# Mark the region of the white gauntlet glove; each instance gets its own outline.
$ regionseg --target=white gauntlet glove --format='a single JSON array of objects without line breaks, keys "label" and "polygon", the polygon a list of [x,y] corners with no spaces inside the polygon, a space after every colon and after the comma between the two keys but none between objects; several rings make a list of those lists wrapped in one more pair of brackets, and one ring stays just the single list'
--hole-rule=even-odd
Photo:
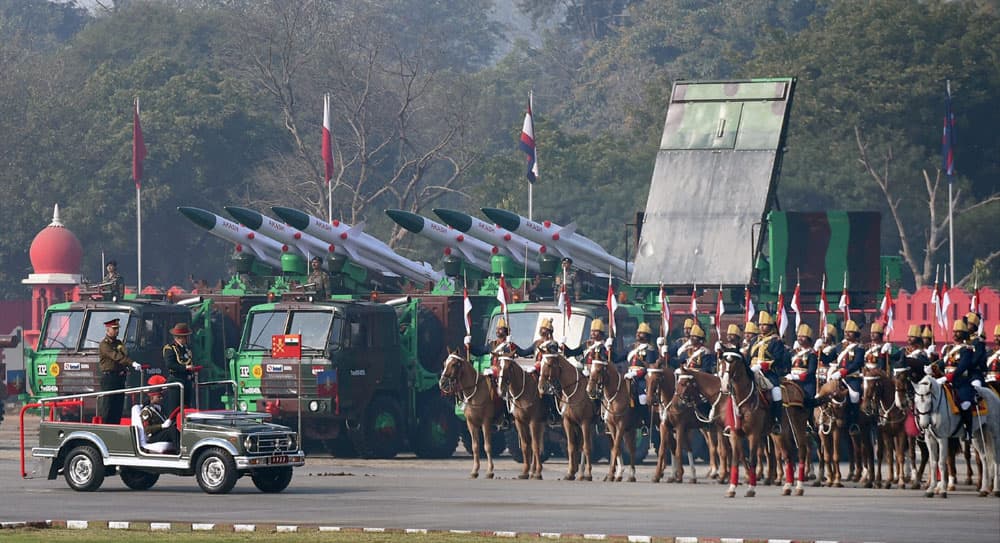
[{"label": "white gauntlet glove", "polygon": [[714,349],[716,352],[721,351],[723,350],[722,345],[720,341],[716,341],[714,347]]},{"label": "white gauntlet glove", "polygon": [[132,364],[132,368],[137,371],[140,371],[142,368],[141,364],[137,362],[133,361]]},{"label": "white gauntlet glove", "polygon": [[925,349],[925,350],[928,354],[929,355],[935,355],[936,345],[932,344]]},{"label": "white gauntlet glove", "polygon": [[614,342],[613,338],[607,338],[604,343],[605,347],[610,350],[612,347]]},{"label": "white gauntlet glove", "polygon": [[161,428],[168,428],[171,426],[172,422],[170,419],[166,419],[161,425]]},{"label": "white gauntlet glove", "polygon": [[824,342],[822,338],[819,339],[818,338],[814,344],[813,349],[813,350],[818,351],[824,346]]},{"label": "white gauntlet glove", "polygon": [[676,351],[677,356],[682,356],[683,354],[690,346],[691,345],[690,340],[688,340],[682,345],[678,348],[677,353]]},{"label": "white gauntlet glove", "polygon": [[892,350],[892,344],[887,342],[881,347],[880,352],[882,354],[890,354]]},{"label": "white gauntlet glove", "polygon": [[666,344],[666,338],[661,336],[657,338],[656,343],[658,347],[664,347]]},{"label": "white gauntlet glove", "polygon": [[798,340],[795,340],[793,344],[793,349],[798,350],[802,347],[801,346]]},{"label": "white gauntlet glove", "polygon": [[464,337],[464,344],[467,346],[471,345],[472,336],[468,335]]}]

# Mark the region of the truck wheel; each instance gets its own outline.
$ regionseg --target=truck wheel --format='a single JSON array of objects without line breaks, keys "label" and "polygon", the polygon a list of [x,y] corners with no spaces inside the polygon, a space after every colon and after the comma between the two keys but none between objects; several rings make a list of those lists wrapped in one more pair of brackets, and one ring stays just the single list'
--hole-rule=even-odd
[{"label": "truck wheel", "polygon": [[358,454],[346,431],[343,427],[340,434],[335,438],[323,439],[324,448],[334,457],[341,458],[357,458]]},{"label": "truck wheel", "polygon": [[[500,456],[506,450],[506,439],[505,432],[498,431],[494,431],[491,436],[492,451],[495,458]],[[462,428],[460,436],[464,448],[471,456],[472,450],[472,445],[471,438],[466,425]],[[485,448],[481,447],[480,457],[485,459]]]},{"label": "truck wheel", "polygon": [[[511,457],[515,462],[522,463],[524,460],[523,453],[521,449],[518,434],[516,430],[512,429],[505,432],[504,433],[507,451],[510,453]],[[544,448],[541,458],[543,464],[551,455],[551,450],[547,441]]]},{"label": "truck wheel", "polygon": [[124,484],[129,488],[133,490],[149,490],[158,480],[160,474],[142,471],[132,468],[122,466],[119,470],[119,474]]},{"label": "truck wheel", "polygon": [[88,492],[97,490],[102,484],[105,476],[105,469],[101,455],[94,447],[87,445],[81,445],[71,450],[67,456],[64,465],[64,475],[68,485],[75,490]]},{"label": "truck wheel", "polygon": [[285,467],[255,470],[251,473],[251,477],[254,484],[260,491],[267,493],[277,493],[283,491],[289,484],[293,475],[293,468],[289,466]]},{"label": "truck wheel", "polygon": [[[650,440],[649,436],[642,436],[640,432],[637,431],[635,441],[635,464],[641,464],[648,454],[650,444]],[[623,451],[622,458],[625,463],[629,463],[629,455],[627,449]]]},{"label": "truck wheel", "polygon": [[221,494],[228,493],[234,486],[238,478],[235,462],[229,453],[221,449],[212,447],[199,456],[195,472],[197,482],[203,491],[210,494]]},{"label": "truck wheel", "polygon": [[401,447],[405,424],[402,418],[399,406],[395,399],[387,396],[376,396],[365,410],[363,419],[356,428],[348,430],[351,441],[361,458],[388,459],[395,457]]},{"label": "truck wheel", "polygon": [[455,416],[452,409],[446,405],[442,407],[427,408],[421,415],[415,432],[412,437],[413,449],[417,457],[435,459],[451,457],[457,446],[460,420]]}]

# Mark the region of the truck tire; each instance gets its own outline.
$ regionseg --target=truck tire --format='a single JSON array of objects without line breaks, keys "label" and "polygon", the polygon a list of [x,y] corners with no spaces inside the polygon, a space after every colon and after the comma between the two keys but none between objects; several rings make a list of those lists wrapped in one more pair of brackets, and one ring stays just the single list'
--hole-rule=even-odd
[{"label": "truck tire", "polygon": [[[642,436],[640,432],[637,430],[635,441],[635,457],[634,464],[641,464],[648,455],[650,444],[650,440],[649,436]],[[624,449],[622,456],[623,460],[627,465],[629,462],[629,455],[627,449]]]},{"label": "truck tire", "polygon": [[446,338],[444,326],[431,310],[420,306],[417,316],[417,341],[418,361],[425,370],[431,373],[441,374],[443,362],[447,355],[445,348],[445,342]]},{"label": "truck tire", "polygon": [[348,434],[354,447],[361,458],[372,459],[390,459],[396,456],[401,447],[405,425],[400,408],[395,399],[384,395],[379,395],[372,399],[371,403],[366,408],[362,419],[355,428],[348,428]]},{"label": "truck tire", "polygon": [[74,448],[67,454],[64,464],[64,476],[68,486],[77,491],[91,492],[97,490],[102,484],[105,477],[105,468],[101,454],[94,447],[87,445],[82,445]]},{"label": "truck tire", "polygon": [[286,467],[272,468],[255,470],[251,472],[251,478],[255,486],[261,491],[265,493],[278,493],[286,489],[292,480],[293,469],[290,465]]},{"label": "truck tire", "polygon": [[453,455],[457,447],[460,421],[455,415],[449,404],[439,401],[428,404],[432,407],[423,408],[416,429],[412,436],[411,441],[414,452],[418,458],[434,459],[448,458]]},{"label": "truck tire", "polygon": [[203,491],[209,494],[225,494],[232,490],[238,478],[237,468],[235,462],[230,454],[224,450],[216,447],[211,447],[202,453],[197,460],[195,472],[196,480]]},{"label": "truck tire", "polygon": [[323,440],[323,444],[326,449],[333,457],[342,458],[357,458],[358,454],[347,432],[346,428],[343,427],[343,423],[340,423],[342,427],[339,435],[335,438],[328,438]]},{"label": "truck tire", "polygon": [[134,468],[124,467],[119,467],[119,474],[124,484],[129,488],[133,490],[147,490],[153,487],[158,480],[160,474],[142,471]]},{"label": "truck tire", "polygon": [[[504,432],[506,447],[512,459],[519,463],[523,463],[524,459],[519,440],[518,434],[515,429],[512,429]],[[547,441],[544,446],[541,461],[544,463],[552,454]]]}]

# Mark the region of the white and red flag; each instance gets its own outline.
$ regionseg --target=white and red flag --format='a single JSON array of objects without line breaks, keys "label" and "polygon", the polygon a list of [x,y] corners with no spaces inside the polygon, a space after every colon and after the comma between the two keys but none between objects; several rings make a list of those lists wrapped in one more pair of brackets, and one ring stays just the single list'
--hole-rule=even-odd
[{"label": "white and red flag", "polygon": [[660,305],[662,324],[660,336],[665,338],[669,337],[669,333],[671,324],[671,316],[669,306],[669,302],[662,284],[661,284],[658,296],[658,300]]},{"label": "white and red flag", "polygon": [[818,309],[820,318],[820,330],[816,333],[819,338],[825,337],[828,322],[827,318],[827,314],[829,311],[829,306],[826,295],[825,286],[825,273],[822,279],[820,298]]},{"label": "white and red flag", "polygon": [[537,162],[537,156],[533,124],[532,101],[532,95],[529,95],[527,111],[524,120],[519,144],[520,148],[527,156],[527,170],[526,175],[529,182],[533,184],[537,179],[539,172]]},{"label": "white and red flag", "polygon": [[745,288],[745,322],[749,323],[752,321],[756,313],[756,310],[752,300],[750,291],[747,285]]},{"label": "white and red flag", "polygon": [[797,335],[797,331],[801,324],[801,311],[800,288],[800,283],[797,282],[792,298],[791,303],[791,308],[795,314],[795,332]]},{"label": "white and red flag", "polygon": [[850,299],[847,286],[847,274],[845,270],[843,289],[838,304],[838,308],[843,312],[844,320],[846,321],[851,319],[850,306]]},{"label": "white and red flag", "polygon": [[784,297],[781,278],[779,278],[779,291],[775,318],[779,336],[784,336],[786,330],[788,325],[788,317],[785,308]]},{"label": "white and red flag", "polygon": [[609,313],[609,321],[608,325],[609,333],[609,337],[615,337],[616,333],[615,319],[615,315],[618,305],[611,278],[609,277],[608,293],[606,305]]},{"label": "white and red flag", "polygon": [[469,298],[467,288],[463,288],[463,313],[466,332],[466,336],[471,336],[471,325],[472,323],[471,318],[472,308],[472,304]]},{"label": "white and red flag", "polygon": [[951,310],[951,302],[949,285],[946,279],[942,284],[941,304],[940,313],[938,316],[940,326],[946,331],[948,331],[949,325],[949,313]]},{"label": "white and red flag", "polygon": [[698,308],[697,301],[697,288],[695,284],[692,288],[692,291],[690,300],[689,311],[691,313],[693,320],[697,321]]},{"label": "white and red flag", "polygon": [[722,337],[721,327],[722,323],[722,317],[725,313],[725,309],[721,284],[717,297],[715,317],[715,326],[718,340],[721,341]]},{"label": "white and red flag", "polygon": [[886,284],[885,293],[880,308],[881,313],[880,318],[883,324],[885,337],[888,339],[890,333],[892,332],[894,323],[894,301],[892,297],[890,288],[888,283]]},{"label": "white and red flag", "polygon": [[324,108],[322,134],[322,148],[321,152],[324,165],[324,174],[326,183],[329,184],[333,176],[334,166],[333,162],[331,129],[330,114],[330,96],[328,94],[324,96]]},{"label": "white and red flag", "polygon": [[505,321],[507,322],[508,329],[511,329],[511,324],[508,317],[508,311],[507,307],[509,299],[504,274],[501,273],[498,285],[497,294],[497,299],[500,304],[500,308]]}]

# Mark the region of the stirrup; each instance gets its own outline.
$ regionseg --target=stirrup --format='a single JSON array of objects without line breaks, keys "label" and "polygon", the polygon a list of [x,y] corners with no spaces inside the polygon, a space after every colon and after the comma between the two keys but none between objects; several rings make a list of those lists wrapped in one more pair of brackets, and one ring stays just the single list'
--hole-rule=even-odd
[{"label": "stirrup", "polygon": [[771,433],[774,434],[780,434],[781,432],[781,424],[780,419],[772,419],[771,424]]},{"label": "stirrup", "polygon": [[849,426],[848,431],[849,435],[856,435],[860,433],[860,428],[858,424],[854,423],[853,423]]}]

